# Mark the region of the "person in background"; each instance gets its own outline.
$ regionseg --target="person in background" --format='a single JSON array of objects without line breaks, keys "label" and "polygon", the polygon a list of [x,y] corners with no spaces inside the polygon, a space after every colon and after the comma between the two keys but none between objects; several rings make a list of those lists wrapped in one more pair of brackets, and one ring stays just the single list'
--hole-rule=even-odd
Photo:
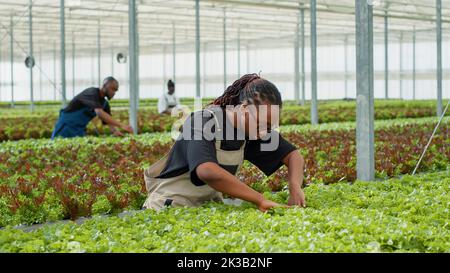
[{"label": "person in background", "polygon": [[163,96],[161,96],[158,102],[158,113],[161,114],[171,114],[173,108],[178,107],[176,106],[180,105],[179,99],[175,96],[175,83],[171,80],[169,80],[167,86],[169,91],[165,92],[164,92]]},{"label": "person in background", "polygon": [[112,77],[108,77],[104,80],[101,88],[92,87],[85,90],[73,98],[67,107],[61,110],[59,118],[52,134],[52,139],[59,137],[65,138],[82,137],[86,135],[86,128],[90,121],[97,116],[101,119],[104,125],[109,124],[112,133],[117,136],[123,136],[123,134],[119,129],[119,128],[131,134],[133,133],[132,127],[126,124],[123,124],[113,119],[111,115],[111,110],[109,102],[115,95],[119,87],[118,81]]}]

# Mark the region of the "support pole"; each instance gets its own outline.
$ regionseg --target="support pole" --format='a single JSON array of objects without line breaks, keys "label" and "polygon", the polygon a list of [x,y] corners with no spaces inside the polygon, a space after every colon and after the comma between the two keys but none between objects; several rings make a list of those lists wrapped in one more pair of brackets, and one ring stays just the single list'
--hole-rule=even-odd
[{"label": "support pole", "polygon": [[305,70],[305,17],[304,15],[305,11],[303,7],[301,10],[301,61],[301,67],[302,95],[302,105],[306,105],[306,92],[305,83],[306,79]]},{"label": "support pole", "polygon": [[399,83],[400,99],[403,99],[403,32],[400,33],[399,48]]},{"label": "support pole", "polygon": [[176,31],[175,24],[174,22],[172,26],[173,30],[173,35],[172,50],[173,50],[172,54],[173,68],[172,77],[174,82],[176,83]]},{"label": "support pole", "polygon": [[53,46],[53,86],[54,88],[53,101],[56,101],[57,99],[57,80],[56,63],[56,44],[54,41]]},{"label": "support pole", "polygon": [[114,72],[115,72],[114,68],[115,60],[114,47],[112,47],[111,50],[111,76],[115,77],[114,76]]},{"label": "support pole", "polygon": [[100,28],[101,30],[101,25],[100,20],[98,20],[97,39],[97,51],[98,55],[97,60],[98,61],[97,68],[98,82],[98,86],[101,86],[102,84],[101,65],[101,33]]},{"label": "support pole", "polygon": [[344,57],[344,69],[345,77],[344,82],[345,80],[345,88],[344,86],[345,92],[345,98],[348,98],[348,62],[348,36],[345,36],[344,45],[344,52],[345,50]]},{"label": "support pole", "polygon": [[206,43],[203,43],[203,55],[202,72],[202,84],[203,96],[206,97],[207,97],[206,86],[207,77],[206,68],[207,70],[206,63],[207,45]]},{"label": "support pole", "polygon": [[436,0],[436,15],[437,21],[436,19],[437,29],[437,113],[438,117],[442,115],[443,108],[442,97],[442,81],[443,77],[442,72],[442,1],[440,0]]},{"label": "support pole", "polygon": [[2,68],[2,41],[0,41],[0,103],[2,100],[2,87],[3,83],[1,82],[3,82],[2,73],[3,69]]},{"label": "support pole", "polygon": [[227,33],[226,23],[227,25],[226,16],[226,9],[224,9],[223,14],[223,63],[224,67],[223,68],[223,74],[224,86],[224,90],[226,90],[227,86],[227,43],[226,38],[227,40],[226,31]]},{"label": "support pole", "polygon": [[61,33],[61,88],[62,102],[64,108],[66,105],[66,56],[65,35],[65,5],[64,0],[60,0],[60,21],[61,27],[60,25]]},{"label": "support pole", "polygon": [[299,50],[300,36],[300,20],[301,22],[300,14],[300,10],[297,16],[297,21],[295,29],[295,33],[294,52],[294,98],[297,105],[301,104],[300,103],[300,54]]},{"label": "support pole", "polygon": [[11,33],[10,42],[10,62],[11,74],[10,72],[11,80],[11,105],[12,109],[15,105],[14,98],[14,34],[13,21],[13,17],[11,14],[10,21],[10,35]]},{"label": "support pole", "polygon": [[201,98],[201,94],[200,90],[201,86],[200,77],[200,13],[199,15],[200,9],[199,0],[195,0],[195,6],[196,26],[196,41],[195,45],[196,49],[196,96],[197,103]]},{"label": "support pole", "polygon": [[136,47],[135,45],[136,51],[136,60],[137,58],[136,65],[136,84],[138,92],[136,96],[137,98],[137,103],[136,101],[137,106],[136,108],[138,112],[140,93],[140,37],[139,33],[138,16],[138,8],[136,5]]},{"label": "support pole", "polygon": [[384,73],[385,79],[385,99],[389,99],[389,51],[389,44],[388,46],[389,38],[388,19],[388,14],[386,10],[384,20],[384,29],[385,27],[384,34],[384,38],[385,58],[385,69]]},{"label": "support pole", "polygon": [[134,134],[138,134],[138,106],[139,94],[138,77],[137,73],[138,69],[139,61],[137,53],[138,39],[137,33],[136,0],[129,0],[129,54],[130,58],[129,69],[129,75],[130,81],[129,85],[130,89],[130,124],[133,128]]},{"label": "support pole", "polygon": [[316,17],[317,9],[316,4],[316,0],[311,0],[310,8],[311,16],[311,85],[312,89],[311,106],[311,122],[314,126],[318,124],[318,116],[317,93],[317,34]]},{"label": "support pole", "polygon": [[29,0],[29,6],[28,4],[29,12],[29,50],[28,54],[29,56],[32,60],[33,64],[29,69],[29,76],[30,84],[29,82],[30,94],[30,108],[31,112],[33,112],[35,107],[34,102],[34,92],[33,87],[34,89],[33,80],[33,68],[34,64],[33,43],[33,27],[32,6],[32,0]]},{"label": "support pole", "polygon": [[167,71],[166,73],[167,68],[166,63],[167,59],[166,61],[166,46],[163,46],[163,68],[162,66],[163,74],[163,80],[162,82],[163,88],[164,91],[166,87],[167,75]]},{"label": "support pole", "polygon": [[357,65],[356,69],[357,73],[357,126],[356,130],[357,162],[357,176],[359,180],[370,181],[374,179],[375,170],[374,153],[374,100],[373,55],[373,6],[368,4],[366,0],[356,0],[356,55]]},{"label": "support pole", "polygon": [[96,53],[93,51],[89,53],[90,55],[90,69],[91,83],[89,83],[93,86],[95,86],[97,81],[96,76],[96,71],[95,65]]},{"label": "support pole", "polygon": [[76,57],[75,52],[76,48],[75,47],[75,40],[74,33],[72,33],[72,98],[75,97],[75,81],[76,83],[75,74],[75,61]]},{"label": "support pole", "polygon": [[247,41],[246,50],[246,71],[245,75],[246,74],[250,73],[250,46],[248,42]]},{"label": "support pole", "polygon": [[238,58],[237,71],[238,77],[236,78],[240,78],[241,76],[241,48],[240,31],[240,27],[238,27],[237,44],[237,60]]},{"label": "support pole", "polygon": [[43,70],[42,67],[42,48],[39,48],[39,68],[41,68],[37,71],[39,71],[39,85],[40,101],[43,101],[42,96],[43,98],[43,94],[42,77]]},{"label": "support pole", "polygon": [[413,30],[413,66],[413,100],[416,100],[416,28],[414,25]]}]

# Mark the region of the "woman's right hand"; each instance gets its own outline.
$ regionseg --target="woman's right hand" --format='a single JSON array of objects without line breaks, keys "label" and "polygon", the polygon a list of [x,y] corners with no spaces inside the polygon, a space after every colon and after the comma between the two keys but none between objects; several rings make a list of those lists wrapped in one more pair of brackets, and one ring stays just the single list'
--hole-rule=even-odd
[{"label": "woman's right hand", "polygon": [[263,199],[258,205],[258,209],[263,212],[265,212],[274,207],[279,207],[283,206],[275,202],[265,199]]}]

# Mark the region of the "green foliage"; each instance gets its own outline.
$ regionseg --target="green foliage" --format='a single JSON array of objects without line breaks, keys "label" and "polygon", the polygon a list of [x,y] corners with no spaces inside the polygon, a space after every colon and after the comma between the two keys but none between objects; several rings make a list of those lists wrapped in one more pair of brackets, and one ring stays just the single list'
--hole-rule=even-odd
[{"label": "green foliage", "polygon": [[[253,205],[246,203],[239,207],[214,203],[210,203],[200,208],[171,208],[156,212],[151,210],[138,212],[132,215],[123,217],[96,217],[79,225],[73,223],[48,225],[31,232],[26,232],[9,227],[0,231],[0,252],[260,252],[450,252],[450,212],[448,206],[450,202],[450,177],[448,171],[413,177],[409,176],[384,182],[356,182],[352,185],[345,183],[330,185],[313,184],[305,189],[309,208],[277,208],[265,213],[259,212]],[[265,196],[279,202],[286,202],[288,195],[285,191],[277,193],[265,193]]]},{"label": "green foliage", "polygon": [[[53,107],[47,107],[33,113],[23,109],[0,109],[0,142],[11,140],[50,138],[59,113],[59,108]],[[410,118],[431,117],[435,116],[435,101],[384,101],[380,100],[375,102],[375,118],[378,120],[385,120],[401,118]],[[177,118],[158,114],[155,106],[156,100],[144,100],[140,109],[138,119],[139,133],[169,132]],[[356,117],[356,106],[355,102],[330,101],[319,103],[319,122],[322,123],[355,121]],[[283,107],[280,120],[281,125],[289,125],[310,124],[310,105],[302,106],[295,105],[292,101],[287,101]],[[113,114],[114,118],[122,122],[127,123],[129,119],[128,110],[125,106],[126,101],[113,101]],[[87,128],[88,135],[110,135],[109,126],[102,126],[100,119],[94,119]],[[185,99],[181,103],[193,109],[193,99]],[[205,105],[212,100],[206,99],[202,102]]]},{"label": "green foliage", "polygon": [[[52,141],[46,140],[25,140],[0,144],[0,226],[41,223],[61,219],[75,219],[82,216],[118,212],[128,209],[139,209],[145,200],[146,195],[142,171],[168,152],[172,141],[168,134],[145,134],[136,137],[118,138],[81,138]],[[316,129],[310,126],[291,126],[288,130],[282,129],[283,135],[296,146],[305,159],[306,165],[305,182],[310,183],[334,183],[342,181],[356,181],[355,140],[354,125],[344,124],[321,125]],[[435,125],[435,118],[398,121],[379,121],[376,126],[376,176],[383,179],[411,173]],[[287,170],[284,166],[269,178],[247,161],[238,176],[239,179],[259,192],[279,192],[287,187]],[[446,170],[450,164],[450,154],[448,118],[446,118],[441,127],[421,165],[420,172]]]}]

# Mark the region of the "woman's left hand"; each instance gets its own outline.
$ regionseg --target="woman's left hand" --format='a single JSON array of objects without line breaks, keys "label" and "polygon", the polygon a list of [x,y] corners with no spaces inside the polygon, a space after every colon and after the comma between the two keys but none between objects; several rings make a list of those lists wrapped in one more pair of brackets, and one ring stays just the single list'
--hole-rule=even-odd
[{"label": "woman's left hand", "polygon": [[291,191],[288,201],[288,205],[291,206],[295,206],[306,207],[306,201],[304,192],[300,189],[298,192],[292,193]]}]

